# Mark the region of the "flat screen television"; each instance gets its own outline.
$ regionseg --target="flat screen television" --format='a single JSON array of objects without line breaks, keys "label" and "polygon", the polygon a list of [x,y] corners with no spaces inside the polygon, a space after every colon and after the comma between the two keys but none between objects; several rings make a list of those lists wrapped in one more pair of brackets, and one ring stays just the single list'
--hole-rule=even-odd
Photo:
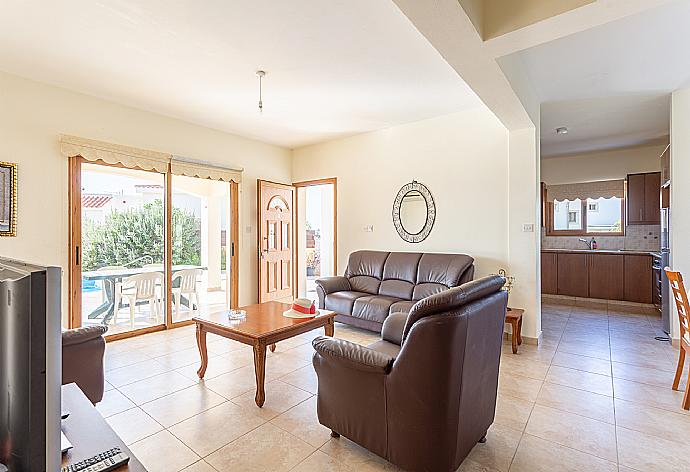
[{"label": "flat screen television", "polygon": [[9,472],[59,472],[61,463],[60,438],[61,396],[61,269],[57,267],[42,267],[0,257],[0,462]]}]

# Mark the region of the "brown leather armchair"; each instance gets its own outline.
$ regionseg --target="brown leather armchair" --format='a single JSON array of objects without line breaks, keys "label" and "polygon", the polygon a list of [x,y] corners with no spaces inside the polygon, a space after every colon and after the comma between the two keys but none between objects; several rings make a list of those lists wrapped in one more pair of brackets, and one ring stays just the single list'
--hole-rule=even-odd
[{"label": "brown leather armchair", "polygon": [[477,442],[484,441],[487,430],[494,420],[502,339],[508,294],[501,289],[506,279],[498,276],[490,276],[428,297],[417,302],[408,313],[389,316],[384,324],[381,340],[367,347],[339,339],[320,337],[312,341],[316,352],[312,360],[318,377],[317,411],[320,423],[331,429],[335,438],[341,434],[394,464],[411,471],[455,471]]},{"label": "brown leather armchair", "polygon": [[103,336],[107,331],[107,326],[98,325],[63,331],[62,336],[62,384],[76,383],[93,404],[101,402],[104,392],[104,365],[105,343]]}]

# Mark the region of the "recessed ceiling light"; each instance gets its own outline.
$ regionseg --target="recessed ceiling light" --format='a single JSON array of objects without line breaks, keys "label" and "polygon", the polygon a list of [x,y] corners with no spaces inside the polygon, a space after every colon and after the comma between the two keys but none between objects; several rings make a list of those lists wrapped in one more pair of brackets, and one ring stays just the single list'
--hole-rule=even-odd
[{"label": "recessed ceiling light", "polygon": [[566,127],[560,127],[556,128],[556,133],[559,134],[567,134],[568,132],[568,128]]}]

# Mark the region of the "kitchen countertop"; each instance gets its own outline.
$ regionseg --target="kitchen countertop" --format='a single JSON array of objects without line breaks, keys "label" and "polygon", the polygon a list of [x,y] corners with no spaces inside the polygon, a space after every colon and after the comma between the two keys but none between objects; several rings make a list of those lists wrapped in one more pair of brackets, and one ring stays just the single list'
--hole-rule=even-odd
[{"label": "kitchen countertop", "polygon": [[660,257],[660,253],[657,251],[626,250],[599,249],[589,250],[591,249],[541,249],[542,252],[553,253],[581,253],[604,254],[642,255],[646,255],[656,257]]}]

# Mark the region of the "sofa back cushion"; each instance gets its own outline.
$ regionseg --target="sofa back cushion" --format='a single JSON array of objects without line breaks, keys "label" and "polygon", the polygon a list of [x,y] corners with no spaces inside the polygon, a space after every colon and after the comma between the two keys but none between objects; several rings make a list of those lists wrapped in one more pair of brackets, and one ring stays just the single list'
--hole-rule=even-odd
[{"label": "sofa back cushion", "polygon": [[353,291],[398,298],[405,300],[418,300],[459,285],[472,279],[474,270],[472,257],[462,254],[442,254],[372,251],[356,251],[350,255],[345,275],[349,280]]},{"label": "sofa back cushion", "polygon": [[380,251],[356,251],[350,255],[345,275],[349,279],[352,290],[355,291],[368,293],[374,295],[378,294],[381,281],[383,277],[383,273],[384,265],[389,253]]}]

